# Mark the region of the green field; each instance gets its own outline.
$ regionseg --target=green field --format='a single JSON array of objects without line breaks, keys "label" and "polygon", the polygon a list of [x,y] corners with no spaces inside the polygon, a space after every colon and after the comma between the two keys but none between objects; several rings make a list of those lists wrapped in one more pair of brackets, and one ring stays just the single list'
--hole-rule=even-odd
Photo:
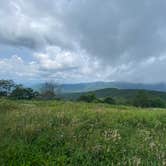
[{"label": "green field", "polygon": [[28,166],[32,165],[35,166],[74,165],[78,166],[95,165],[93,166],[102,165],[146,165],[166,165],[166,110],[162,109],[141,109],[132,107],[118,106],[113,106],[93,103],[89,104],[85,103],[54,101],[15,101],[0,99],[0,165],[11,166]]}]

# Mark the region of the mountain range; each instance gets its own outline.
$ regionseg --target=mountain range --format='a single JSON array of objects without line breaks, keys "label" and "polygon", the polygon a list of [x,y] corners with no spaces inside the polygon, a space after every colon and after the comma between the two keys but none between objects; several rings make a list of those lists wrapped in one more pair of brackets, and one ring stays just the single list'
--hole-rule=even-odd
[{"label": "mountain range", "polygon": [[[130,100],[134,99],[139,92],[143,90],[133,89],[122,89],[110,88],[106,88],[104,89],[96,90],[94,91],[74,93],[65,93],[60,95],[61,98],[68,100],[77,100],[80,96],[90,94],[96,94],[94,95],[98,98],[113,97],[114,99],[118,99],[120,101]],[[166,101],[166,92],[155,91],[149,90],[144,90],[144,93],[146,93],[148,97],[153,98],[159,98],[165,101]]]},{"label": "mountain range", "polygon": [[63,93],[67,93],[84,92],[93,91],[101,89],[109,88],[124,89],[139,89],[150,90],[166,92],[166,83],[148,84],[140,83],[136,83],[118,82],[89,82],[91,83],[86,83],[68,84],[64,84],[60,85],[61,92]]},{"label": "mountain range", "polygon": [[[68,84],[60,84],[58,85],[61,92],[62,93],[74,93],[85,92],[94,91],[107,88],[125,89],[140,89],[156,91],[166,92],[166,83],[157,83],[153,84],[137,83],[119,82],[92,82],[88,83],[84,83]],[[43,84],[36,84],[31,86],[31,88],[32,88],[39,91],[41,89],[42,85]]]}]

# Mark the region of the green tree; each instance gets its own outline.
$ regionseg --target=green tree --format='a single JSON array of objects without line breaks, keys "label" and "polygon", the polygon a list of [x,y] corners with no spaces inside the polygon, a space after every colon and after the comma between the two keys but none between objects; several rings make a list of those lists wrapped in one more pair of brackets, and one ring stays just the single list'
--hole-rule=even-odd
[{"label": "green tree", "polygon": [[78,100],[78,101],[82,101],[90,103],[91,102],[97,102],[98,100],[95,94],[92,93],[90,94],[81,95]]},{"label": "green tree", "polygon": [[16,86],[14,82],[15,81],[9,80],[0,80],[0,96],[9,96],[12,91],[15,87]]},{"label": "green tree", "polygon": [[17,86],[12,92],[10,96],[11,97],[15,99],[30,99],[34,98],[38,96],[38,93],[33,91],[33,89],[29,88],[25,88],[21,86]]},{"label": "green tree", "polygon": [[52,99],[57,98],[57,93],[60,93],[60,86],[57,84],[51,81],[50,82],[46,82],[42,85],[41,92],[41,97],[44,99]]},{"label": "green tree", "polygon": [[151,107],[155,107],[164,108],[165,107],[165,103],[162,99],[158,98],[154,99],[151,99],[150,101],[150,105]]},{"label": "green tree", "polygon": [[133,101],[133,105],[139,107],[150,107],[150,101],[148,96],[146,92],[142,90],[140,90],[136,95]]},{"label": "green tree", "polygon": [[106,97],[103,101],[104,103],[111,104],[116,104],[116,101],[111,97]]}]

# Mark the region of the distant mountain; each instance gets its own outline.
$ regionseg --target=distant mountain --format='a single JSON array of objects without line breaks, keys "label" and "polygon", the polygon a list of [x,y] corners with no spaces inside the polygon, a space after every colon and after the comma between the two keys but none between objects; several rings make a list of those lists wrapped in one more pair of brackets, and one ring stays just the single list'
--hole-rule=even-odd
[{"label": "distant mountain", "polygon": [[81,92],[85,92],[97,90],[102,89],[109,88],[126,89],[141,89],[150,90],[161,91],[166,92],[166,83],[150,84],[136,83],[118,82],[91,82],[93,83],[88,83],[70,84],[65,84],[61,85],[61,89],[62,93],[66,93]]},{"label": "distant mountain", "polygon": [[[91,93],[95,94],[97,98],[113,97],[113,98],[121,100],[130,100],[134,98],[138,93],[141,90],[135,89],[123,89],[109,88],[105,88],[107,89],[102,89],[94,91],[78,93],[70,93],[62,94],[61,97],[68,100],[74,100],[78,99],[81,95],[83,95]],[[154,98],[158,98],[162,99],[166,101],[166,92],[153,91],[145,90],[144,90],[149,97]]]},{"label": "distant mountain", "polygon": [[[126,89],[143,89],[148,90],[161,91],[166,92],[166,83],[149,84],[137,83],[118,82],[117,82],[93,82],[89,83],[85,83],[69,84],[63,84],[59,85],[60,90],[61,88],[61,93],[71,93],[84,92],[93,91],[101,89],[109,88]],[[40,90],[42,86],[42,84],[38,84],[31,86],[31,87],[36,90]]]}]

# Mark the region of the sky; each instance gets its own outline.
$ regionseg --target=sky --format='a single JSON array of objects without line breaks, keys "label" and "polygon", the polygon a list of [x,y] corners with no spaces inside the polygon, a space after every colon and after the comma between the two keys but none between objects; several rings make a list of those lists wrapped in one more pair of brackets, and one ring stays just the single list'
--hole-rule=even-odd
[{"label": "sky", "polygon": [[165,77],[166,68],[166,1],[162,0],[99,0],[8,0],[0,0],[0,79],[12,79],[18,82],[33,83],[42,82],[48,80],[52,80],[61,83],[94,82],[95,81],[118,81],[146,83],[166,82],[166,75]]}]

